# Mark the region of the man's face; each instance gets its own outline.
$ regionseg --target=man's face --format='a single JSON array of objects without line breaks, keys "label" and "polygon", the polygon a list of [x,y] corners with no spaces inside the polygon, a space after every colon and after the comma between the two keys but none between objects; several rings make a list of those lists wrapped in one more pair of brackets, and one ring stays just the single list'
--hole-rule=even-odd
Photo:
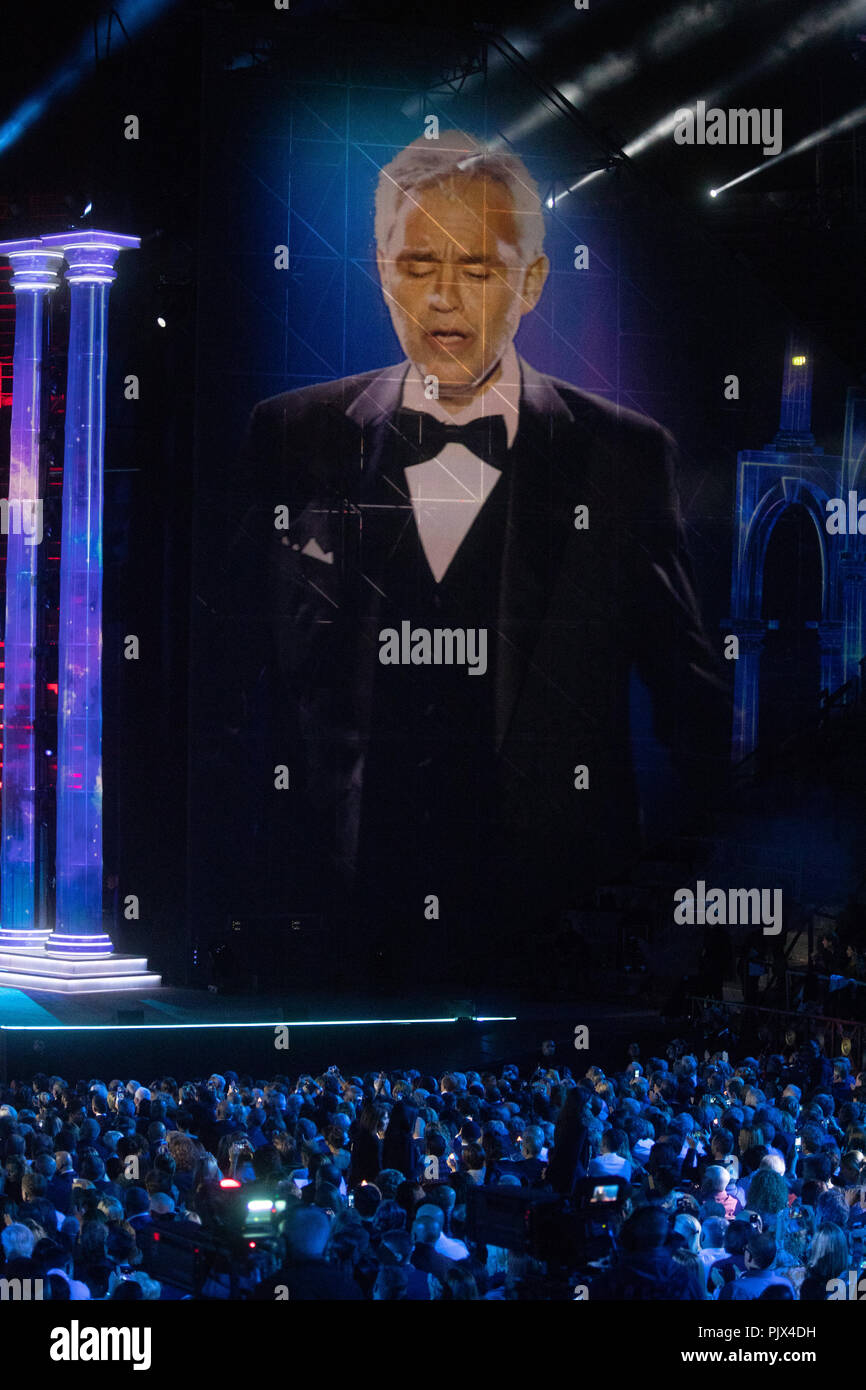
[{"label": "man's face", "polygon": [[387,245],[376,252],[379,270],[392,321],[404,352],[423,376],[437,376],[440,399],[469,401],[512,342],[522,316],[536,305],[549,269],[546,256],[525,265],[518,246],[518,226],[509,192],[500,182],[459,174],[442,186],[430,187],[403,199]]}]

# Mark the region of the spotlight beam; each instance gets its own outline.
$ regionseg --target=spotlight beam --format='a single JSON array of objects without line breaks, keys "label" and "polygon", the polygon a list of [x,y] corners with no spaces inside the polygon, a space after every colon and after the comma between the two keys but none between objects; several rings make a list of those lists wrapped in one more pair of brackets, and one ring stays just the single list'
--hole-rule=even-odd
[{"label": "spotlight beam", "polygon": [[866,104],[863,104],[845,115],[805,137],[777,155],[769,158],[726,183],[710,191],[710,196],[714,197],[760,173],[764,170],[814,147],[835,136],[854,128],[866,121]]},{"label": "spotlight beam", "polygon": [[[574,107],[583,106],[602,93],[614,90],[657,63],[665,62],[724,29],[735,17],[737,11],[751,10],[755,0],[710,0],[702,4],[689,0],[673,12],[647,25],[628,48],[608,53],[602,58],[585,66],[573,79],[564,83],[560,90]],[[539,129],[550,121],[550,113],[536,108],[514,123],[505,133],[507,140],[513,142]],[[561,26],[555,25],[545,31],[546,37]]]},{"label": "spotlight beam", "polygon": [[[625,145],[623,152],[630,160],[674,133],[679,113],[696,107],[697,100],[704,99],[708,108],[720,105],[732,93],[746,84],[775,70],[797,56],[809,43],[829,38],[838,30],[866,17],[866,0],[844,0],[829,12],[824,5],[816,6],[769,45],[758,59],[715,90],[678,105],[676,110],[661,118],[640,135]],[[596,170],[584,176],[556,197],[557,202],[597,178],[603,171]],[[776,159],[788,152],[783,151]]]},{"label": "spotlight beam", "polygon": [[[95,71],[98,59],[98,43],[94,45],[94,33],[91,28],[82,38],[73,56],[55,70],[38,91],[28,96],[0,126],[0,155],[29,131],[47,112],[50,106],[68,94]],[[109,18],[108,37],[113,17],[129,40],[157,19],[176,0],[128,0],[124,3],[117,2]]]},{"label": "spotlight beam", "polygon": [[[594,127],[574,106],[560,88],[547,81],[513,44],[492,26],[476,25],[476,29],[485,34],[488,45],[497,50],[510,66],[521,73],[547,103],[553,114],[565,117],[579,129],[584,138],[602,154],[605,168],[613,161],[621,162],[623,158],[623,151]],[[491,150],[510,145],[510,137],[503,132],[490,139],[488,145]]]}]

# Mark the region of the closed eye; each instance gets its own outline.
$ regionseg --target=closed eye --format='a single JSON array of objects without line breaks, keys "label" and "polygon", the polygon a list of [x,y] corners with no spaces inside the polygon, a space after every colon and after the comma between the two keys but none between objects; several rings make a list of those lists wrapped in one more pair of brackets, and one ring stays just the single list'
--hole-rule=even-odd
[{"label": "closed eye", "polygon": [[[436,268],[434,263],[420,262],[408,262],[405,267],[407,275],[411,278],[426,278],[433,274]],[[482,265],[462,266],[461,268],[466,277],[473,280],[485,280],[490,278],[490,269]]]}]

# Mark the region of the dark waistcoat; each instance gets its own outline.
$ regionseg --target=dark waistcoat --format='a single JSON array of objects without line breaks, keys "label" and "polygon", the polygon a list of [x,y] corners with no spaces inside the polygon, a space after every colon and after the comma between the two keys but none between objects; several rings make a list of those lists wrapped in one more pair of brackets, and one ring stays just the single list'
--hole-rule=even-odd
[{"label": "dark waistcoat", "polygon": [[[375,506],[365,514],[365,551],[384,557],[376,582],[385,595],[379,608],[380,632],[408,621],[414,629],[487,630],[485,673],[471,675],[469,665],[376,665],[373,681],[372,718],[365,770],[361,820],[361,861],[375,866],[380,860],[414,889],[426,875],[428,892],[436,892],[437,863],[447,866],[451,880],[456,856],[466,858],[466,891],[474,881],[480,889],[495,836],[491,837],[497,802],[494,694],[499,585],[508,503],[508,472],[506,466],[439,583],[435,581],[424,551],[411,506]],[[395,495],[392,483],[406,489],[403,468],[415,460],[399,441],[390,450],[378,480],[381,498]]]}]

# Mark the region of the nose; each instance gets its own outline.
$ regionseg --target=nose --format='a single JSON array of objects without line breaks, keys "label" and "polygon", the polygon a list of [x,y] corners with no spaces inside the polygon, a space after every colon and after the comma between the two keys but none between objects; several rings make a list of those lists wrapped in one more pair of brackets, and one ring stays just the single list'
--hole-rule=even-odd
[{"label": "nose", "polygon": [[439,266],[432,284],[430,298],[430,307],[439,312],[446,312],[461,311],[463,306],[461,291],[455,268],[445,263]]}]

